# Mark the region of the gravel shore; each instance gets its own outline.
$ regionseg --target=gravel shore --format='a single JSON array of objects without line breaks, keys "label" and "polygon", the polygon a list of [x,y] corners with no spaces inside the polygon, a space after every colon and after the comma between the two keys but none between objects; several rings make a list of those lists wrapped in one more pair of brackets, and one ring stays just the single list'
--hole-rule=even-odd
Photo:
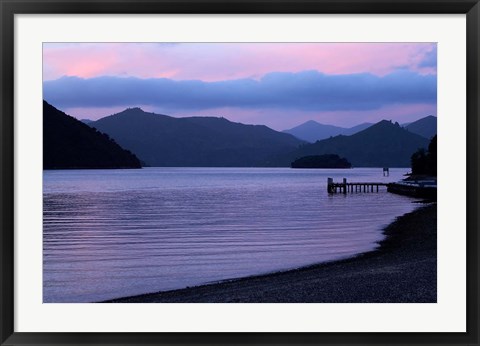
[{"label": "gravel shore", "polygon": [[378,249],[349,259],[310,266],[289,271],[232,280],[224,282],[176,290],[123,298],[109,301],[116,303],[152,303],[156,302],[185,303],[306,303],[314,302],[319,303],[435,303],[437,299],[437,208],[435,203],[421,207],[411,213],[399,217],[384,230],[386,237],[380,244]]}]

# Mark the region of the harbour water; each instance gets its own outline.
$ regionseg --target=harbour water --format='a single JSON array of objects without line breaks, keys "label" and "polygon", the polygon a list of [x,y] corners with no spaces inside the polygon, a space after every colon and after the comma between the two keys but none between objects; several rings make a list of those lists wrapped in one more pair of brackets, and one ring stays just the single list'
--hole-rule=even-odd
[{"label": "harbour water", "polygon": [[266,273],[349,257],[375,248],[383,237],[382,228],[399,216],[411,211],[417,207],[411,198],[387,193],[385,187],[381,187],[379,192],[327,195],[327,176],[335,180],[389,182],[398,181],[409,168],[390,169],[390,177],[383,177],[382,168],[361,168],[334,170],[275,168],[145,168],[140,170],[72,170],[44,171],[43,272],[43,302],[91,302],[158,291],[175,289],[233,278]]}]

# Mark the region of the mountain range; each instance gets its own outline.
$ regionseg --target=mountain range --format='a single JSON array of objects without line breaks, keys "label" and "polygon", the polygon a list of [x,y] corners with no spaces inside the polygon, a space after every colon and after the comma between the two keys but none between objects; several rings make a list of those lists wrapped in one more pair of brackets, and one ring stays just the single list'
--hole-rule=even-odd
[{"label": "mountain range", "polygon": [[100,133],[89,126],[66,114],[44,101],[43,104],[43,169],[52,169],[117,168],[141,168],[140,162],[136,156],[130,152],[122,148],[112,139],[108,135]]},{"label": "mountain range", "polygon": [[304,145],[292,152],[287,154],[278,160],[277,164],[281,166],[286,165],[295,160],[301,157],[313,155],[336,154],[349,160],[354,167],[410,167],[410,161],[412,154],[420,148],[427,148],[429,140],[402,127],[397,123],[392,123],[391,121],[383,120],[362,131],[356,133],[350,136],[339,135],[331,138]]},{"label": "mountain range", "polygon": [[[427,148],[429,140],[428,136],[436,131],[436,117],[429,116],[404,126],[384,120],[372,125],[367,123],[341,130],[350,135],[341,134],[311,143],[302,140],[289,133],[279,132],[262,125],[248,125],[232,122],[222,117],[193,117],[177,118],[166,115],[145,112],[139,108],[129,108],[119,113],[86,124],[67,115],[44,102],[44,115],[45,168],[90,168],[139,166],[139,159],[146,166],[209,167],[289,167],[293,161],[306,156],[335,154],[345,158],[355,167],[409,167],[411,155],[420,148]],[[116,163],[114,157],[120,160]]]},{"label": "mountain range", "polygon": [[[306,122],[293,128],[282,131],[291,134],[298,138],[311,143],[321,140],[340,135],[348,136],[359,132],[373,125],[372,123],[364,123],[348,128],[341,127],[330,125],[322,124],[312,120]],[[437,118],[433,116],[428,116],[414,122],[401,125],[411,132],[419,135],[428,139],[430,139],[436,134],[437,124]]]},{"label": "mountain range", "polygon": [[89,125],[107,134],[113,138],[123,147],[133,152],[149,166],[184,166],[197,167],[201,166],[234,167],[272,166],[271,158],[292,151],[305,142],[289,134],[278,132],[263,125],[248,125],[232,122],[224,118],[212,117],[195,117],[175,118],[170,116],[145,112],[139,108],[129,108],[122,112],[97,120]]}]

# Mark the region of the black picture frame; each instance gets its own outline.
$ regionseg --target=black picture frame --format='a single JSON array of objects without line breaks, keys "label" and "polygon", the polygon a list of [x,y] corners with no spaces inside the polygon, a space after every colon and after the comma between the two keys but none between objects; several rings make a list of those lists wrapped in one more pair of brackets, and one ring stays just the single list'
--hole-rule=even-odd
[{"label": "black picture frame", "polygon": [[[246,0],[242,1],[210,0],[166,0],[122,0],[118,1],[100,0],[69,1],[63,0],[0,0],[1,30],[0,78],[1,84],[0,107],[1,111],[0,164],[0,185],[1,197],[0,214],[1,230],[0,234],[1,248],[0,252],[1,270],[0,345],[185,345],[209,344],[214,345],[278,345],[282,344],[297,345],[339,345],[343,344],[364,345],[479,345],[479,236],[478,210],[479,182],[479,124],[480,72],[479,39],[480,5],[477,0],[285,0]],[[400,13],[404,14],[453,13],[466,14],[467,24],[467,187],[467,333],[461,333],[19,333],[14,331],[14,158],[14,15],[26,13],[37,14],[74,14],[177,13],[214,14],[241,13],[245,14],[262,13],[320,13],[381,14]]]}]

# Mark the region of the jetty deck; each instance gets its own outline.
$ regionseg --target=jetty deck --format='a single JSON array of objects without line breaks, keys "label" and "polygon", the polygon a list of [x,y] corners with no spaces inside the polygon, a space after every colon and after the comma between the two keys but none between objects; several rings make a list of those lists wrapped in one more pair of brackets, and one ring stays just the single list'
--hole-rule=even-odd
[{"label": "jetty deck", "polygon": [[327,190],[329,194],[338,193],[342,193],[347,194],[345,193],[363,192],[367,193],[368,192],[379,192],[379,187],[384,186],[388,187],[389,183],[377,182],[347,182],[347,178],[343,178],[343,182],[333,182],[333,178],[328,178],[327,185]]}]

